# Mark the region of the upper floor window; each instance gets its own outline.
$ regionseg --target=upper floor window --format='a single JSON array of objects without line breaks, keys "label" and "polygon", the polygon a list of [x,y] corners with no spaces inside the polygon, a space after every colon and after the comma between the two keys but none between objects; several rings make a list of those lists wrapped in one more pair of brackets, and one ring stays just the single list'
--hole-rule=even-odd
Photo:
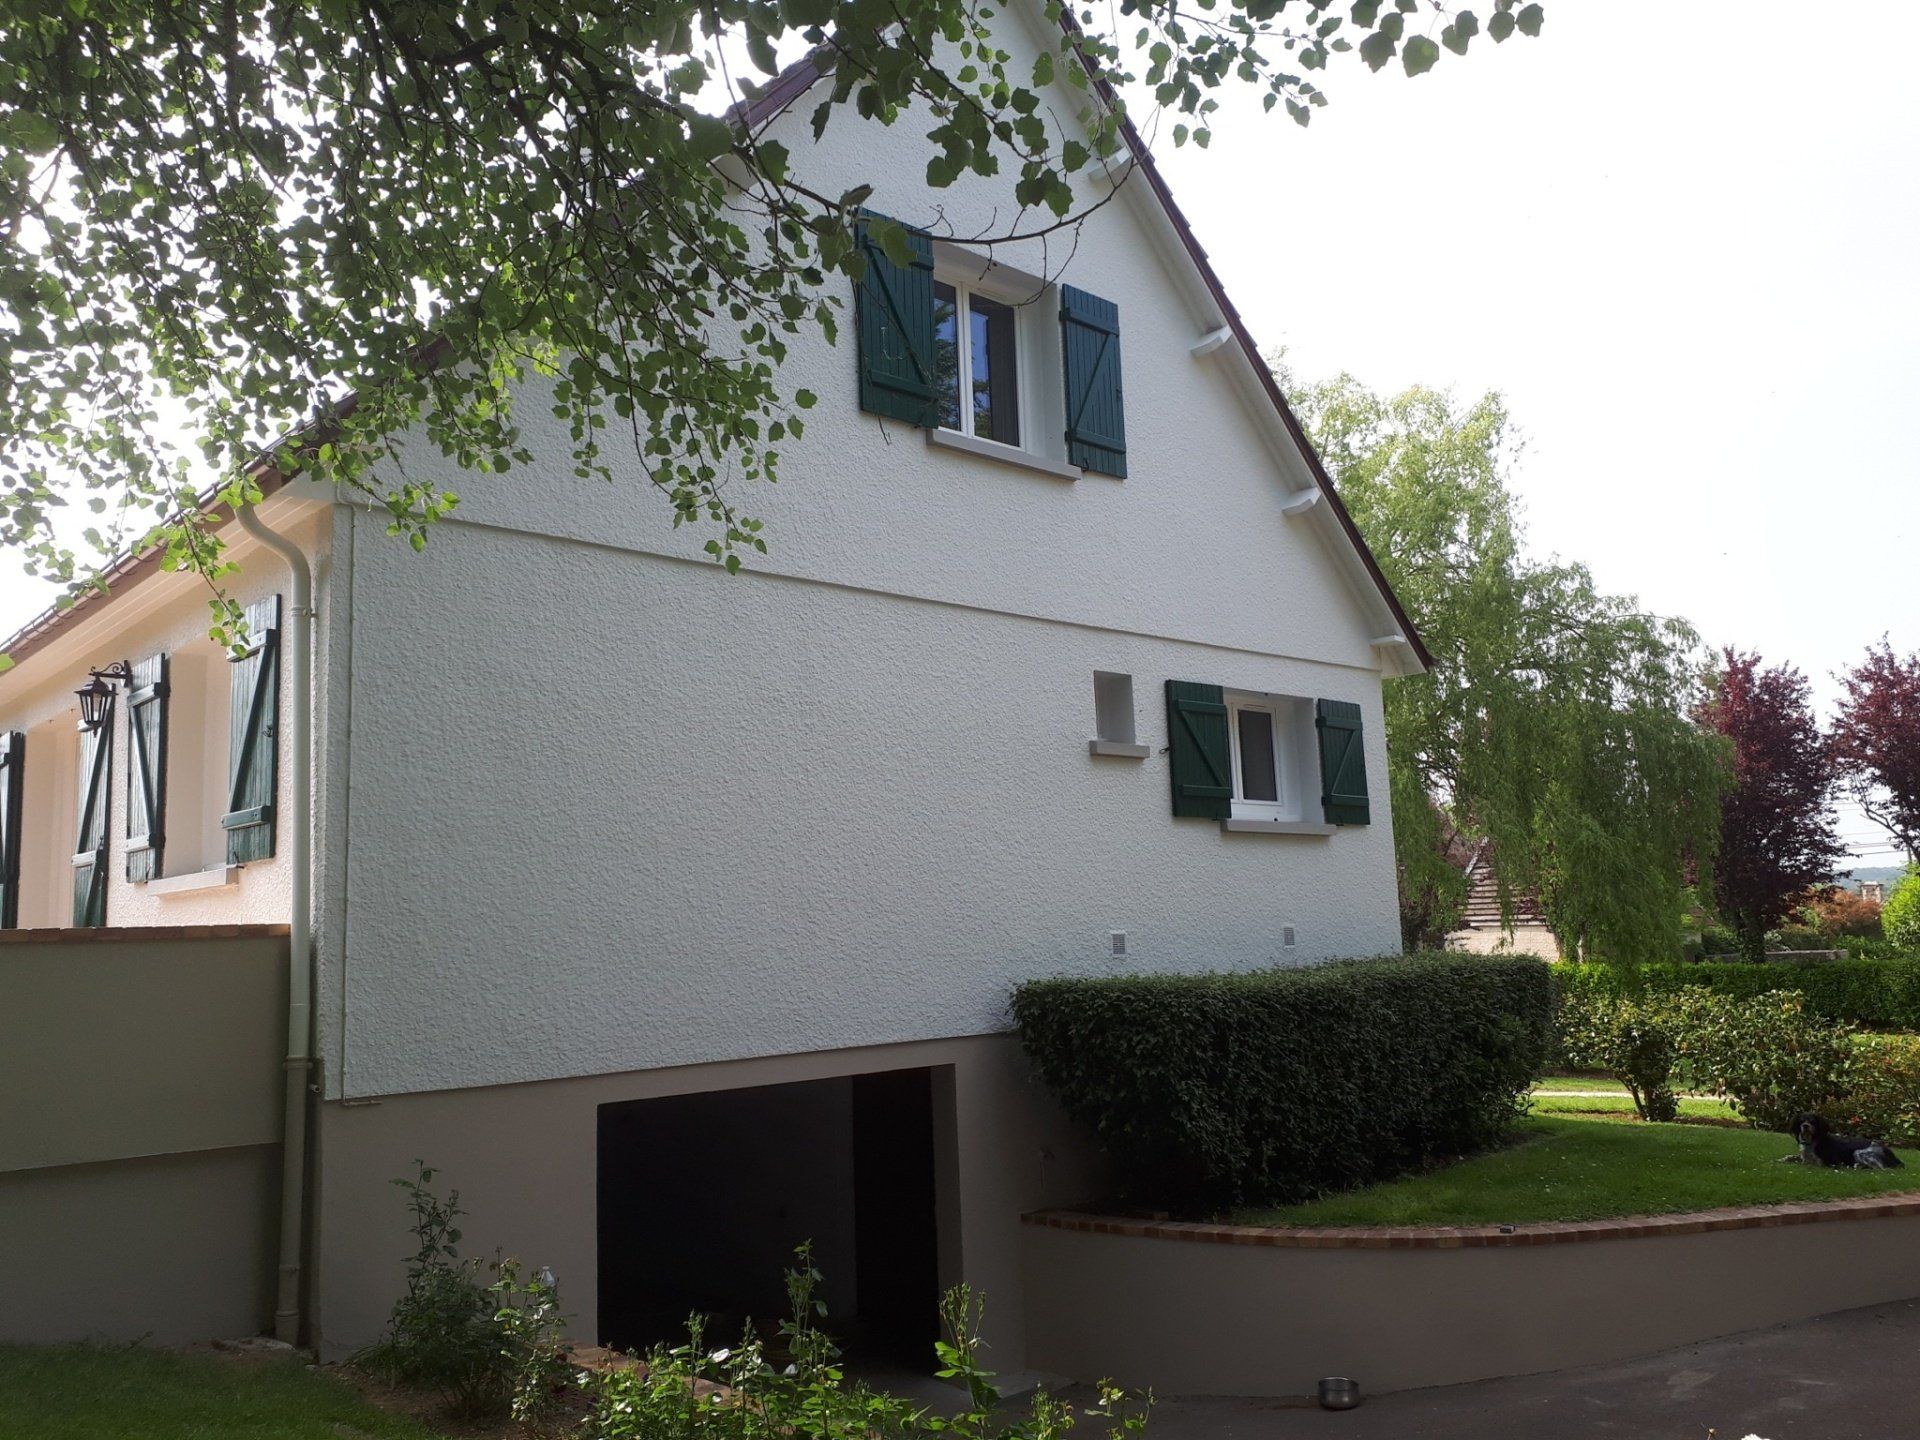
[{"label": "upper floor window", "polygon": [[934,305],[935,379],[939,427],[1013,446],[1021,445],[1019,312],[1015,307],[978,293],[967,286],[936,280],[933,287]]},{"label": "upper floor window", "polygon": [[856,290],[859,402],[863,410],[925,428],[930,442],[1071,480],[1089,471],[1124,479],[1127,473],[1119,307],[1056,277],[1027,274],[974,251],[912,230],[884,230],[894,252],[882,243],[883,217],[865,215],[858,227],[864,265]]}]

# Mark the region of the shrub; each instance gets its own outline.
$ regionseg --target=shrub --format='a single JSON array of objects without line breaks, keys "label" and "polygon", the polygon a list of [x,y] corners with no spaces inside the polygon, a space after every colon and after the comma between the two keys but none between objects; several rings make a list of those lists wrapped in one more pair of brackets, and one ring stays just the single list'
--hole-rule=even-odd
[{"label": "shrub", "polygon": [[1911,868],[1890,893],[1882,909],[1882,927],[1885,937],[1902,950],[1920,950],[1920,871]]},{"label": "shrub", "polygon": [[1848,1092],[1834,1114],[1835,1121],[1851,1133],[1905,1143],[1920,1142],[1920,1035],[1864,1035],[1855,1037],[1855,1048],[1848,1078]]},{"label": "shrub", "polygon": [[694,1435],[709,1440],[870,1440],[1063,1440],[1081,1420],[1099,1421],[1106,1440],[1137,1436],[1146,1429],[1150,1399],[1132,1399],[1103,1381],[1095,1404],[1082,1410],[1037,1390],[1025,1413],[1008,1415],[981,1359],[982,1303],[968,1287],[957,1287],[945,1295],[941,1310],[947,1338],[936,1346],[941,1378],[959,1382],[967,1397],[957,1413],[941,1415],[901,1397],[849,1382],[838,1363],[839,1351],[817,1322],[827,1311],[815,1297],[820,1277],[803,1245],[798,1268],[787,1273],[790,1317],[778,1327],[782,1363],[770,1361],[764,1342],[750,1329],[738,1344],[709,1349],[698,1317],[690,1324],[688,1345],[654,1350],[640,1366],[587,1375],[583,1381],[592,1408],[585,1432],[598,1440],[653,1440]]},{"label": "shrub", "polygon": [[1783,992],[1736,1000],[1704,990],[1693,990],[1664,998],[1679,1038],[1680,1056],[1677,1068],[1690,1086],[1717,1092],[1756,1127],[1781,1131],[1799,1112],[1828,1110],[1847,1091],[1854,1050],[1850,1030],[1809,1014],[1799,993]]},{"label": "shrub", "polygon": [[1836,948],[1827,934],[1817,928],[1805,926],[1783,927],[1766,935],[1766,949],[1770,952],[1779,951],[1794,952],[1827,950]]},{"label": "shrub", "polygon": [[1506,1134],[1545,1058],[1551,1023],[1551,983],[1546,964],[1533,958],[1427,954],[1242,973],[1050,979],[1019,986],[1012,1003],[1022,1042],[1040,1074],[1072,1116],[1094,1131],[1110,1156],[1122,1193],[1136,1201],[1189,1212],[1243,1203],[1286,1203],[1392,1176],[1435,1158],[1479,1149]]},{"label": "shrub", "polygon": [[405,1192],[417,1249],[408,1264],[406,1291],[394,1306],[384,1340],[355,1359],[389,1380],[438,1390],[456,1413],[471,1419],[509,1414],[522,1422],[536,1417],[567,1379],[557,1289],[545,1270],[528,1280],[515,1259],[499,1259],[491,1265],[492,1281],[484,1282],[479,1262],[458,1257],[460,1205],[457,1190],[443,1200],[432,1188],[435,1172],[421,1163],[415,1176],[392,1182]]},{"label": "shrub", "polygon": [[1814,895],[1806,908],[1821,934],[1834,941],[1847,937],[1879,939],[1883,937],[1881,904],[1838,886],[1829,886]]},{"label": "shrub", "polygon": [[1741,999],[1781,991],[1797,991],[1805,997],[1808,1013],[1823,1020],[1885,1029],[1920,1030],[1920,959],[1910,957],[1894,960],[1854,959],[1756,964],[1741,962],[1666,963],[1635,966],[1564,963],[1553,966],[1559,994],[1662,994],[1698,987]]},{"label": "shrub", "polygon": [[1681,1054],[1676,1011],[1669,998],[1585,993],[1571,996],[1562,1004],[1558,1019],[1559,1052],[1564,1061],[1573,1068],[1605,1071],[1626,1086],[1640,1117],[1652,1121],[1674,1120],[1678,1108],[1671,1077]]}]

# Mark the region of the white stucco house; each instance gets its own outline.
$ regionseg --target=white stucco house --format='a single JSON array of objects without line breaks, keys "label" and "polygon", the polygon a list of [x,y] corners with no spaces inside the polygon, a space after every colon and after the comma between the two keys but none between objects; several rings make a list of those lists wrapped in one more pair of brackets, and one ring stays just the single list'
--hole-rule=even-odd
[{"label": "white stucco house", "polygon": [[[773,548],[731,578],[674,529],[649,489],[575,480],[563,436],[527,436],[549,462],[505,477],[462,476],[460,506],[418,555],[343,497],[266,471],[259,522],[300,549],[314,573],[310,754],[282,742],[293,714],[294,593],[283,557],[231,526],[261,649],[234,665],[207,640],[204,588],[136,555],[114,569],[110,594],[41,618],[4,645],[16,664],[0,678],[3,923],[20,931],[285,924],[296,900],[290,796],[310,772],[314,1063],[301,1300],[307,1332],[332,1354],[373,1338],[396,1291],[407,1238],[390,1180],[423,1158],[461,1190],[471,1251],[500,1247],[555,1270],[582,1337],[633,1344],[699,1305],[725,1313],[754,1305],[797,1239],[814,1239],[842,1321],[919,1341],[931,1332],[936,1287],[964,1278],[987,1291],[999,1368],[1022,1360],[1021,1213],[1097,1191],[1094,1161],[1030,1078],[1008,1029],[1008,992],[1028,976],[1283,965],[1399,948],[1381,686],[1424,665],[1424,651],[1135,133],[1064,272],[1035,244],[982,255],[944,241],[1006,211],[1008,179],[927,191],[919,126],[837,123],[812,141],[801,73],[771,88],[754,113],[823,194],[874,181],[873,209],[922,230],[912,267],[873,261],[841,343],[799,342],[788,366],[820,398],[775,487],[753,497]],[[101,728],[81,728],[75,692],[117,660],[131,667]],[[1048,38],[1017,6],[1003,26],[1018,71]],[[971,394],[941,392],[938,374],[973,375]]]}]

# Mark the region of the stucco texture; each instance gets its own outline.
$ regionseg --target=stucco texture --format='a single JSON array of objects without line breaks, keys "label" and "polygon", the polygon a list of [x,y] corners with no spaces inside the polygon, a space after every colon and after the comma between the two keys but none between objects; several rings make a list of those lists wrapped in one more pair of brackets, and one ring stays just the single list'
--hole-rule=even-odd
[{"label": "stucco texture", "polygon": [[[342,1081],[349,1095],[480,1085],[974,1033],[1003,1027],[1007,993],[1019,979],[1062,971],[1243,966],[1394,949],[1397,939],[1387,818],[1328,837],[1225,836],[1215,823],[1172,819],[1165,758],[1118,762],[1088,756],[1096,668],[1135,675],[1141,738],[1157,752],[1167,741],[1160,685],[1168,677],[1359,702],[1366,712],[1369,771],[1384,775],[1378,680],[1365,672],[936,604],[458,526],[445,528],[421,556],[379,557],[356,573]],[[1128,932],[1129,959],[1107,958],[1112,930]],[[1297,949],[1281,949],[1283,925],[1296,926]]]},{"label": "stucco texture", "polygon": [[[1119,303],[1127,394],[1128,478],[1059,479],[930,445],[921,432],[858,412],[853,342],[801,336],[781,380],[817,392],[804,441],[783,447],[783,481],[732,496],[766,521],[773,551],[733,579],[699,558],[700,526],[677,531],[634,460],[614,446],[615,484],[574,479],[567,438],[531,381],[518,405],[533,463],[503,476],[458,476],[462,506],[415,556],[361,516],[349,541],[352,613],[329,622],[351,674],[334,676],[329,816],[322,997],[330,1096],[496,1084],[993,1031],[1018,980],[1059,971],[1264,965],[1398,948],[1376,638],[1392,627],[1315,510],[1291,519],[1280,508],[1309,478],[1231,349],[1196,359],[1190,346],[1220,321],[1138,177],[1087,220],[1075,250],[1061,237],[998,249],[995,260],[1056,280],[1071,249],[1071,282]],[[1236,836],[1170,815],[1162,684],[1169,677],[1362,706],[1375,822],[1328,837]],[[806,136],[804,106],[776,124],[809,184],[827,189],[879,175],[874,207],[919,224],[942,212],[960,234],[1005,214],[1004,182],[973,180],[936,195],[923,189],[924,142],[911,116],[891,131],[838,122],[818,148]],[[1089,758],[1095,669],[1133,674],[1144,762]],[[1057,326],[1044,291],[1022,323]],[[407,461],[422,476],[441,463],[420,443]],[[1016,71],[1033,39],[1009,22]],[[1113,930],[1128,932],[1129,959],[1107,958]]]}]

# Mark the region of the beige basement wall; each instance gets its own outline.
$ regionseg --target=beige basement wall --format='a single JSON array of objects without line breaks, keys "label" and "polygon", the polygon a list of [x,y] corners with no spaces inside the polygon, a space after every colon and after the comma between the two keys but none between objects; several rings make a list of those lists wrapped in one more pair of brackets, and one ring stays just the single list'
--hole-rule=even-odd
[{"label": "beige basement wall", "polygon": [[258,1333],[272,1312],[287,946],[283,927],[231,927],[222,935],[184,927],[160,930],[0,936],[0,1342],[135,1341],[170,1343]]}]

